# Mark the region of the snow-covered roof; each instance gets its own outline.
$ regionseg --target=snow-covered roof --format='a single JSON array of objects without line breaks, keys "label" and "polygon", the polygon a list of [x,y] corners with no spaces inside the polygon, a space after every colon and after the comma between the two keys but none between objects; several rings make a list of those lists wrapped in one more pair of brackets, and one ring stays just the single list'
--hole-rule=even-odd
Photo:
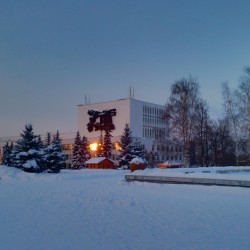
[{"label": "snow-covered roof", "polygon": [[85,164],[97,164],[101,162],[107,158],[105,157],[95,157],[97,158],[92,158],[85,162]]},{"label": "snow-covered roof", "polygon": [[142,159],[138,157],[133,158],[135,159],[131,159],[133,160],[129,163],[134,164],[145,164],[145,161]]}]

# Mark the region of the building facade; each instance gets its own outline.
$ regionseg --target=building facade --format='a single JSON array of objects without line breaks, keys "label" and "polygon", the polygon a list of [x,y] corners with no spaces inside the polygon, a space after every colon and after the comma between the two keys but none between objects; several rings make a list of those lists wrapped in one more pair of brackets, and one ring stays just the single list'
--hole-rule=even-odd
[{"label": "building facade", "polygon": [[111,118],[115,128],[112,131],[113,155],[113,159],[114,161],[119,153],[119,144],[121,136],[124,131],[125,125],[128,124],[132,132],[133,138],[141,142],[147,152],[151,152],[155,153],[158,162],[162,162],[170,160],[182,161],[182,148],[179,144],[171,142],[168,138],[168,130],[166,122],[163,120],[164,106],[134,99],[135,98],[128,98],[107,102],[96,103],[92,104],[78,105],[78,126],[81,136],[86,136],[91,144],[95,146],[98,142],[100,137],[100,131],[94,129],[89,132],[89,124],[92,118],[90,114],[97,111],[100,116],[94,120],[99,124],[103,122],[101,116],[107,111],[112,110],[113,114]]}]

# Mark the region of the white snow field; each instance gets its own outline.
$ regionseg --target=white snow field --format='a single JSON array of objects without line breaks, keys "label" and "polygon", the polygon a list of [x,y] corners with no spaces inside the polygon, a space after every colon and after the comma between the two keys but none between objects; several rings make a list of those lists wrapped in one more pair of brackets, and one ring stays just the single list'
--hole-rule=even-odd
[{"label": "white snow field", "polygon": [[250,188],[208,186],[164,184],[133,182],[126,182],[123,177],[130,171],[108,170],[65,170],[58,174],[32,174],[23,172],[16,169],[0,166],[0,250],[34,250],[39,249],[54,250],[103,249],[107,250],[134,249],[146,249],[150,250],[161,249],[250,249]]}]

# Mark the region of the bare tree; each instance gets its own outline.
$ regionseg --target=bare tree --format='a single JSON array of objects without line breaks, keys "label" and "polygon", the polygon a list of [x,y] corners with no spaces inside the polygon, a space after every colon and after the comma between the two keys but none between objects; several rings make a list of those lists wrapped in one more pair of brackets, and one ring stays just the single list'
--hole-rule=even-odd
[{"label": "bare tree", "polygon": [[226,119],[222,119],[217,121],[211,122],[209,134],[209,138],[208,142],[209,146],[209,161],[211,165],[220,166],[234,165],[235,163],[235,151],[234,142],[230,134],[229,123]]},{"label": "bare tree", "polygon": [[243,129],[246,133],[249,139],[250,137],[250,69],[249,67],[245,69],[246,74],[245,76],[241,78],[240,84],[237,93],[238,100],[239,102],[239,110],[242,120]]},{"label": "bare tree", "polygon": [[199,84],[196,79],[190,76],[187,80],[184,78],[175,82],[171,88],[171,94],[165,110],[164,117],[169,126],[169,133],[172,139],[177,139],[181,141],[183,145],[184,155],[184,162],[185,166],[190,167],[190,154],[191,144],[194,139],[196,134],[194,121],[196,120],[197,116],[197,106],[199,102]]},{"label": "bare tree", "polygon": [[248,145],[246,152],[248,160],[247,160],[249,165],[250,161],[250,112],[250,67],[246,67],[248,68],[245,68],[245,76],[241,77],[239,86],[236,92],[236,95],[238,103],[237,102],[239,109],[239,115],[241,123],[241,129],[242,133],[243,141],[246,141]]},{"label": "bare tree", "polygon": [[229,87],[227,82],[223,82],[225,83],[222,83],[222,90],[224,102],[224,106],[226,114],[229,124],[232,130],[233,137],[235,145],[236,160],[236,164],[238,167],[239,159],[239,135],[240,129],[239,114],[238,110],[237,99],[235,93]]},{"label": "bare tree", "polygon": [[209,127],[209,123],[208,106],[206,102],[202,100],[197,101],[196,112],[196,118],[193,122],[195,123],[195,127],[196,133],[194,144],[195,142],[195,163],[202,166],[208,166],[208,153]]}]

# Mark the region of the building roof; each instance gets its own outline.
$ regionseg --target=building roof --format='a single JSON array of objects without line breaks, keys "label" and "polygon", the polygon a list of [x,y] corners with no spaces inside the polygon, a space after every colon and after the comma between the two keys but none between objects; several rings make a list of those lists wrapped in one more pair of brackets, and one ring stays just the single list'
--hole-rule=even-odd
[{"label": "building roof", "polygon": [[85,162],[85,164],[98,164],[108,158],[104,157],[95,157],[97,158],[92,158]]},{"label": "building roof", "polygon": [[127,97],[129,98],[123,98],[115,100],[105,101],[96,102],[92,103],[79,104],[76,106],[84,106],[99,105],[109,103],[111,103],[123,101],[129,101],[129,100],[131,101],[144,103],[145,105],[149,104],[147,105],[152,105],[164,107],[166,106],[163,104],[159,104],[151,102],[139,100],[131,97]]}]

